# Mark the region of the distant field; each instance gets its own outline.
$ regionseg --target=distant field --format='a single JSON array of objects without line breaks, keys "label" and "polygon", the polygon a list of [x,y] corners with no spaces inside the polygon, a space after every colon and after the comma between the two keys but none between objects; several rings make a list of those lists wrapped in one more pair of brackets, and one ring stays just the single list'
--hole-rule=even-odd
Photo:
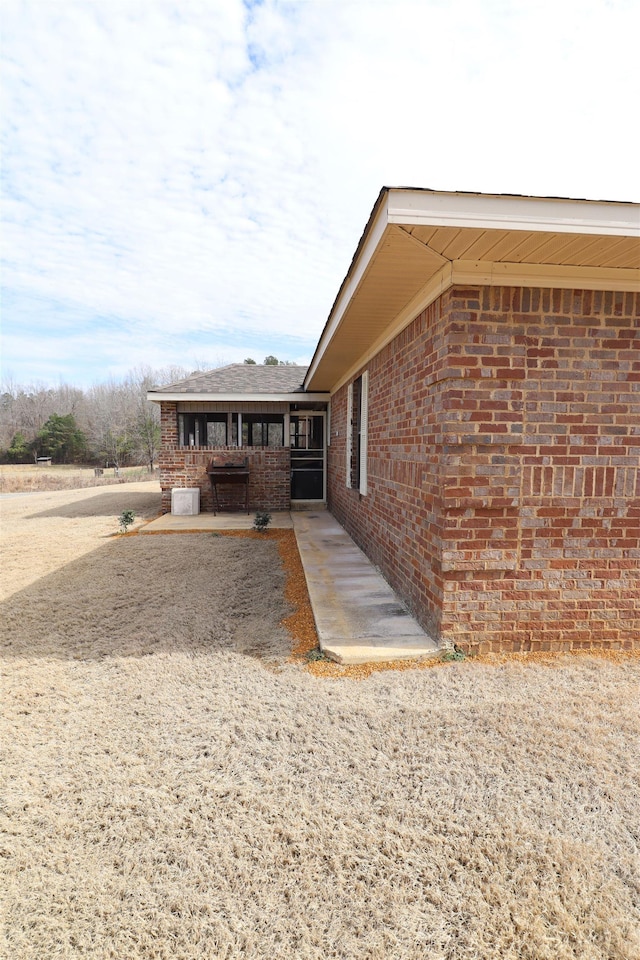
[{"label": "distant field", "polygon": [[156,475],[151,475],[146,466],[138,466],[121,468],[117,477],[113,468],[105,468],[101,476],[96,476],[94,466],[60,465],[41,467],[28,465],[0,465],[0,493],[77,489],[81,488],[126,482],[138,482],[147,480]]}]

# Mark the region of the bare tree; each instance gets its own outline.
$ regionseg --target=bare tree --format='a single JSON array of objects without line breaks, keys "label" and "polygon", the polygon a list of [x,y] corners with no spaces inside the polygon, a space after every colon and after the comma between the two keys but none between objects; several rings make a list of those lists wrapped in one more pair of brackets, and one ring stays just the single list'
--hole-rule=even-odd
[{"label": "bare tree", "polygon": [[126,390],[120,382],[110,380],[104,383],[90,388],[87,394],[88,407],[87,416],[90,442],[96,457],[118,470],[130,457],[133,445],[133,418]]},{"label": "bare tree", "polygon": [[137,453],[140,460],[144,460],[152,473],[160,446],[160,417],[158,405],[147,400],[147,392],[156,385],[156,372],[149,367],[138,367],[130,372],[124,382],[128,395],[128,403],[132,416],[132,423]]},{"label": "bare tree", "polygon": [[[0,452],[4,456],[18,433],[25,450],[33,448],[39,433],[51,416],[62,417],[73,416],[79,428],[87,437],[90,456],[95,460],[107,462],[117,468],[128,462],[146,463],[153,471],[160,444],[159,406],[147,400],[147,390],[184,380],[194,371],[178,364],[159,369],[143,366],[132,369],[120,381],[113,378],[84,390],[62,383],[55,387],[39,384],[19,385],[9,378],[0,386]],[[196,363],[199,371],[222,365],[220,360],[212,363],[203,360]]]}]

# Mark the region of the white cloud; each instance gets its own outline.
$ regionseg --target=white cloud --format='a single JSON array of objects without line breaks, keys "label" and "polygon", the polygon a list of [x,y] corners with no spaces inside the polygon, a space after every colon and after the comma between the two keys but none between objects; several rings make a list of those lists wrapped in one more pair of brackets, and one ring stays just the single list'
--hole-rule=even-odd
[{"label": "white cloud", "polygon": [[[87,338],[115,369],[113,325],[117,326],[118,353],[136,364],[155,354],[160,365],[181,360],[201,340],[200,354],[252,353],[249,344],[269,336],[278,354],[309,357],[382,184],[637,200],[638,132],[633,113],[638,91],[637,8],[634,2],[453,2],[266,2],[248,7],[238,0],[167,2],[62,0],[54,4],[5,2],[4,71],[5,283],[11,294],[4,310],[5,360],[18,379],[29,379],[30,340],[50,341],[50,376],[57,379],[61,361],[57,341],[64,337],[66,371],[86,369]],[[28,309],[34,302],[51,303],[50,310]]]}]

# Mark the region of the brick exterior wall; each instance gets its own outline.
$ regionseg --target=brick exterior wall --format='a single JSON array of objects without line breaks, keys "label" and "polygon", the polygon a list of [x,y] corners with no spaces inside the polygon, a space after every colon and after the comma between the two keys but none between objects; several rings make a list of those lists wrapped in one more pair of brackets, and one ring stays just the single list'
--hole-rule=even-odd
[{"label": "brick exterior wall", "polygon": [[436,637],[470,651],[579,649],[597,647],[628,648],[640,643],[640,294],[497,287],[450,288],[369,362],[369,421],[368,496],[345,486],[345,456],[347,384],[332,397],[329,478],[329,508],[377,565],[425,627]]},{"label": "brick exterior wall", "polygon": [[[171,509],[171,488],[176,487],[200,487],[201,511],[213,511],[213,495],[206,469],[213,456],[227,453],[233,458],[237,457],[248,458],[250,471],[249,494],[250,509],[285,510],[290,509],[290,452],[288,447],[215,447],[180,447],[178,443],[178,408],[203,410],[203,404],[180,404],[173,402],[161,402],[161,425],[162,443],[159,461],[162,496],[162,513],[168,513]],[[244,487],[241,485],[218,487],[220,510],[244,510]],[[252,409],[246,404],[235,409]],[[212,409],[217,409],[218,405],[211,405]]]}]

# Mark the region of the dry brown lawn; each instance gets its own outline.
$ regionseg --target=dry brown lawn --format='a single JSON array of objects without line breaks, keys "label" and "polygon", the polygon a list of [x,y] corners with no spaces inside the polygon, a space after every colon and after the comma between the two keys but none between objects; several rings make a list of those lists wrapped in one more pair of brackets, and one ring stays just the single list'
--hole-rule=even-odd
[{"label": "dry brown lawn", "polygon": [[154,483],[70,493],[33,494],[2,500],[1,762],[3,803],[0,824],[0,956],[5,960],[65,958],[172,960],[339,958],[351,960],[521,960],[630,960],[640,957],[640,740],[638,659],[557,658],[552,664],[454,662],[435,669],[378,672],[364,679],[318,677],[288,658],[292,642],[281,621],[291,612],[284,598],[285,577],[276,540],[187,535],[113,537],[122,509],[153,517],[160,503]]},{"label": "dry brown lawn", "polygon": [[146,466],[122,467],[116,477],[114,468],[105,468],[102,476],[96,478],[94,467],[70,465],[37,466],[32,464],[0,465],[0,494],[22,491],[37,491],[66,490],[124,483],[132,481],[147,481],[150,479]]}]

